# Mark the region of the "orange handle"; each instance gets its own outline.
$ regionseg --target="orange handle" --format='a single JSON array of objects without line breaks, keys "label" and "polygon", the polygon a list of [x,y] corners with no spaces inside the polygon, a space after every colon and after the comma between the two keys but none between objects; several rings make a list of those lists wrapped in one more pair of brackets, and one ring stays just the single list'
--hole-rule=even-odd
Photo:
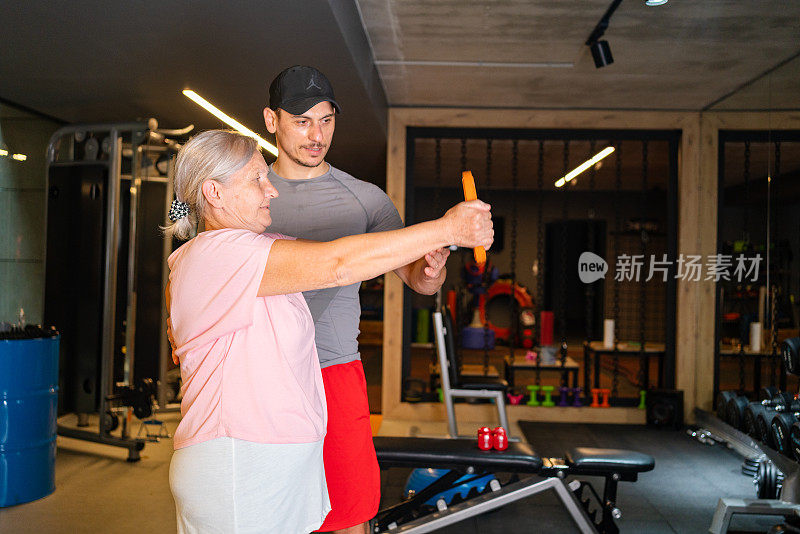
[{"label": "orange handle", "polygon": [[[462,171],[462,183],[465,199],[466,201],[477,200],[477,195],[474,178],[471,171]],[[474,248],[474,258],[477,264],[482,264],[486,263],[486,252],[483,246]]]}]

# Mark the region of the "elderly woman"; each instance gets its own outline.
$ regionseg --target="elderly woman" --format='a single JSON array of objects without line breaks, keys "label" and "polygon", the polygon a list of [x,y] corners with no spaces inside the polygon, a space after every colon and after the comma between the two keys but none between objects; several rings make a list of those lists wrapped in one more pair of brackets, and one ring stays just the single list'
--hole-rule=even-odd
[{"label": "elderly woman", "polygon": [[490,247],[493,237],[489,206],[479,201],[462,203],[449,210],[441,219],[387,232],[350,236],[328,242],[308,242],[265,232],[271,223],[269,203],[278,194],[267,179],[268,168],[253,139],[229,131],[211,130],[197,135],[182,148],[177,159],[175,178],[176,199],[170,212],[171,224],[166,233],[186,239],[201,221],[205,229],[169,257],[170,279],[168,302],[176,355],[180,361],[183,384],[182,419],[175,433],[170,482],[177,510],[179,532],[263,532],[300,533],[318,529],[330,509],[325,482],[322,451],[327,413],[321,373],[316,351],[312,318],[301,291],[347,285],[372,278],[407,264],[442,246]]}]

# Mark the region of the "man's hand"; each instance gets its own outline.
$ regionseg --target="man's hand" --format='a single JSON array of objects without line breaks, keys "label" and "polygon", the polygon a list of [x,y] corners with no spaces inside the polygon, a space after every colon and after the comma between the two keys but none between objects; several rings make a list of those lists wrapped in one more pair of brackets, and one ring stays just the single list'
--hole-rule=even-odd
[{"label": "man's hand", "polygon": [[175,365],[180,365],[179,359],[175,353],[176,348],[174,340],[172,334],[172,328],[171,321],[168,316],[166,320],[167,324],[167,329],[168,339],[171,347],[172,359]]},{"label": "man's hand", "polygon": [[425,276],[430,280],[437,279],[445,265],[450,252],[449,248],[441,248],[434,251],[427,253],[424,258],[427,264],[423,271]]}]

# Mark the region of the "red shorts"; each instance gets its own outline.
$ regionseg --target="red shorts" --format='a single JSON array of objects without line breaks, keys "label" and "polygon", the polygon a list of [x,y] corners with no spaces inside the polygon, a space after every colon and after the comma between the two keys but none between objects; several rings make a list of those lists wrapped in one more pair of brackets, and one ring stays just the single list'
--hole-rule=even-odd
[{"label": "red shorts", "polygon": [[366,382],[361,361],[354,361],[322,368],[328,411],[327,433],[324,441],[323,452],[326,479],[332,509],[318,531],[329,531],[351,527],[370,521],[378,512],[380,500],[380,472],[372,438]]}]

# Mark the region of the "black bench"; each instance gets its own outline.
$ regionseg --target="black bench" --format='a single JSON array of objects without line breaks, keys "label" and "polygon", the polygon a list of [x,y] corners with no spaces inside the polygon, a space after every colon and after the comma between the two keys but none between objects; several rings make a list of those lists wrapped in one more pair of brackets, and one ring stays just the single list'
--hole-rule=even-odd
[{"label": "black bench", "polygon": [[[475,440],[392,437],[375,437],[374,443],[381,468],[399,467],[450,469],[448,473],[417,493],[408,500],[379,512],[373,523],[373,531],[377,533],[418,533],[429,532],[500,507],[515,501],[550,489],[554,490],[582,533],[617,533],[618,529],[614,521],[622,515],[616,505],[617,482],[622,481],[636,482],[639,473],[654,469],[654,459],[648,455],[632,451],[578,447],[568,450],[563,458],[542,458],[526,443],[512,442],[506,451],[480,451]],[[455,481],[465,475],[484,476],[488,473],[510,473],[514,475],[504,486],[495,480],[480,494],[449,506],[441,498],[434,509],[423,504],[432,497],[456,486]],[[569,476],[597,476],[606,479],[602,499],[589,483],[575,480],[567,484],[564,480]],[[530,475],[521,480],[518,475]]]}]

